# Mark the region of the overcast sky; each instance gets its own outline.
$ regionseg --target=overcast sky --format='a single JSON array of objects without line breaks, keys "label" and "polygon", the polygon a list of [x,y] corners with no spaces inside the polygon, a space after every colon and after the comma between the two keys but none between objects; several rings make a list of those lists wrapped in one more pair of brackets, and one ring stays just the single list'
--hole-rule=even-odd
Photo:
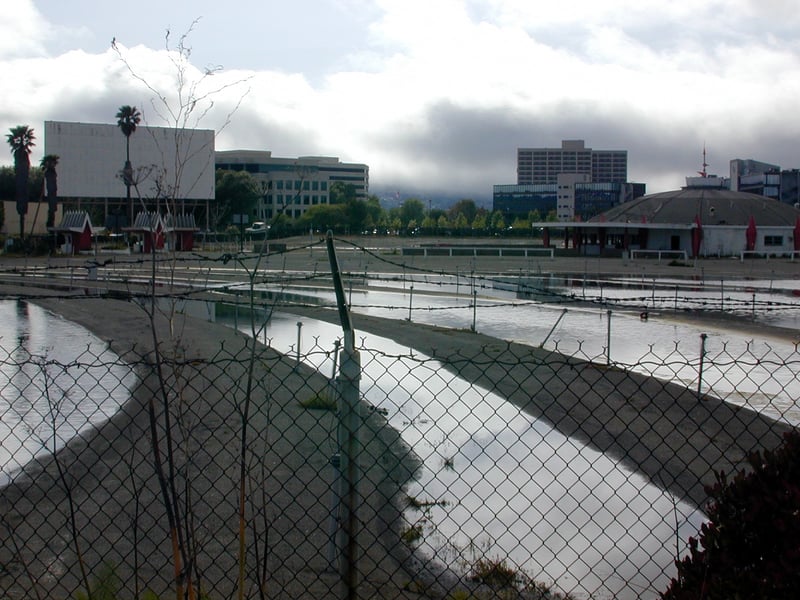
[{"label": "overcast sky", "polygon": [[[516,183],[517,147],[559,147],[562,139],[584,139],[588,148],[629,150],[629,180],[646,183],[648,193],[678,188],[701,167],[704,144],[710,172],[727,175],[731,158],[753,158],[789,168],[800,167],[800,92],[800,14],[794,0],[443,0],[237,0],[142,0],[124,5],[103,0],[15,0],[4,7],[0,30],[0,128],[28,124],[41,134],[32,159],[38,163],[44,149],[43,122],[49,120],[113,123],[118,106],[131,103],[143,111],[147,125],[166,125],[164,107],[125,64],[176,107],[176,69],[165,50],[165,31],[170,30],[169,46],[174,48],[198,18],[186,41],[192,56],[186,76],[190,84],[208,68],[224,68],[199,83],[200,93],[213,92],[214,106],[196,106],[202,128],[218,130],[216,149],[264,149],[276,156],[325,155],[370,165],[371,190],[429,197],[442,194],[489,199],[493,184]],[[10,152],[2,152],[0,162],[11,164]]]}]

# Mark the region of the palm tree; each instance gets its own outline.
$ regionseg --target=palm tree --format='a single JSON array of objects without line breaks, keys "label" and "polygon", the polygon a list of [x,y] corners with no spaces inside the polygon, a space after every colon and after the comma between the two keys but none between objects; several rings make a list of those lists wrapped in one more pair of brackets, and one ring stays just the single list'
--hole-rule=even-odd
[{"label": "palm tree", "polygon": [[41,159],[40,165],[44,172],[44,180],[45,192],[48,202],[48,211],[46,227],[50,228],[54,226],[54,222],[57,205],[57,176],[56,167],[60,158],[58,155],[48,154]]},{"label": "palm tree", "polygon": [[31,150],[34,145],[34,130],[25,124],[10,128],[10,132],[7,136],[7,141],[10,145],[15,165],[16,201],[17,212],[20,218],[20,239],[24,238],[24,220],[28,207],[28,183],[30,167],[30,156]]},{"label": "palm tree", "polygon": [[131,200],[130,189],[133,182],[133,171],[130,159],[130,137],[135,131],[141,120],[141,114],[135,106],[123,105],[118,110],[116,117],[118,126],[126,138],[126,159],[123,171],[123,180],[126,186],[126,199],[129,215],[129,225],[133,225],[133,205]]}]

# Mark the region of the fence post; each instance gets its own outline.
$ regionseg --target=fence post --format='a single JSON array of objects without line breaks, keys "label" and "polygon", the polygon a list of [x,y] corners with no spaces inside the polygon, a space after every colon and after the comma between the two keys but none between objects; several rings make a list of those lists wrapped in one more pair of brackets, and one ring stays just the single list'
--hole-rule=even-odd
[{"label": "fence post", "polygon": [[331,381],[335,381],[337,369],[338,363],[338,358],[341,340],[337,338],[334,342],[333,366],[332,370]]},{"label": "fence post", "polygon": [[473,290],[473,317],[471,329],[472,333],[476,332],[476,322],[477,300],[477,290]]},{"label": "fence post", "polygon": [[342,491],[341,454],[335,452],[330,459],[330,464],[334,471],[334,480],[331,487],[331,498],[329,510],[328,548],[327,557],[329,571],[336,572],[338,551],[337,546],[337,533],[341,524],[340,519],[340,506]]},{"label": "fence post", "polygon": [[357,571],[357,510],[359,503],[358,489],[360,476],[358,467],[360,418],[359,413],[360,390],[359,386],[361,367],[359,352],[355,349],[355,338],[345,297],[343,285],[333,242],[333,233],[328,231],[326,240],[332,276],[343,333],[343,348],[341,352],[339,376],[337,381],[340,416],[338,431],[341,461],[341,515],[338,548],[342,555],[339,572],[343,596],[349,600],[355,600],[358,582]]},{"label": "fence post", "polygon": [[652,294],[652,308],[655,312],[656,306],[655,294],[656,290],[656,279],[657,278],[653,277]]},{"label": "fence post", "polygon": [[264,345],[267,346],[268,344],[268,326],[270,317],[270,313],[268,311],[266,307],[266,302],[264,305],[264,322],[263,326],[264,340]]},{"label": "fence post", "polygon": [[348,304],[348,308],[352,307],[352,298],[353,284],[353,280],[352,273],[349,273],[349,287]]},{"label": "fence post", "polygon": [[301,331],[303,326],[302,322],[298,321],[297,324],[297,337],[296,360],[296,368],[298,368],[300,364],[301,356]]},{"label": "fence post", "polygon": [[563,308],[561,313],[553,326],[550,331],[539,346],[539,348],[543,348],[545,344],[553,333],[561,321],[568,311],[568,308]]},{"label": "fence post", "polygon": [[607,311],[607,366],[611,365],[611,357],[610,359],[611,351],[611,320],[612,312],[609,308]]},{"label": "fence post", "polygon": [[701,337],[701,342],[700,357],[698,377],[698,381],[697,394],[698,399],[702,399],[702,394],[701,390],[704,366],[704,359],[706,352],[705,346],[707,337],[707,333],[702,333],[700,337]]}]

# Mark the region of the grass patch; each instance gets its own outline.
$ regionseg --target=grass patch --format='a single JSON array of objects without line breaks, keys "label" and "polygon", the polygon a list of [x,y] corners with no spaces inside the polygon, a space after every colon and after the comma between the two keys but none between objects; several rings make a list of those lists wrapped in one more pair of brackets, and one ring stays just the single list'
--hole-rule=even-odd
[{"label": "grass patch", "polygon": [[336,400],[325,394],[316,394],[308,398],[299,402],[299,405],[303,408],[309,410],[324,410],[335,411],[337,408]]},{"label": "grass patch", "polygon": [[499,559],[495,560],[483,558],[473,564],[468,577],[471,581],[484,584],[497,589],[512,588],[516,588],[521,579],[519,570],[510,566],[505,559]]},{"label": "grass patch", "polygon": [[413,546],[421,540],[423,536],[423,523],[418,523],[405,528],[401,531],[400,536],[402,542],[409,546]]}]

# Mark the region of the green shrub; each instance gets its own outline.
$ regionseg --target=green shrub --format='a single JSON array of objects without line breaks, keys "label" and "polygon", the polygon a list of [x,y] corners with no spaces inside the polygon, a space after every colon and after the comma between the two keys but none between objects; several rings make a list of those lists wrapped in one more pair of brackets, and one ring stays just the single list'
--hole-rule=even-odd
[{"label": "green shrub", "polygon": [[771,600],[797,598],[800,594],[800,433],[793,431],[786,435],[784,444],[774,452],[754,453],[747,459],[753,470],[739,472],[729,483],[721,472],[714,486],[707,489],[712,499],[708,509],[709,522],[703,525],[698,538],[689,538],[690,555],[677,562],[678,574],[661,598],[665,600],[696,600],[767,598]]},{"label": "green shrub", "polygon": [[108,562],[103,564],[91,583],[92,589],[91,596],[86,592],[77,592],[75,596],[76,600],[112,600],[116,600],[120,584],[119,579],[116,573],[116,568],[114,564]]},{"label": "green shrub", "polygon": [[484,584],[496,589],[511,588],[516,588],[520,580],[520,572],[516,569],[512,567],[503,559],[495,560],[482,558],[473,564],[468,577],[471,581]]}]

